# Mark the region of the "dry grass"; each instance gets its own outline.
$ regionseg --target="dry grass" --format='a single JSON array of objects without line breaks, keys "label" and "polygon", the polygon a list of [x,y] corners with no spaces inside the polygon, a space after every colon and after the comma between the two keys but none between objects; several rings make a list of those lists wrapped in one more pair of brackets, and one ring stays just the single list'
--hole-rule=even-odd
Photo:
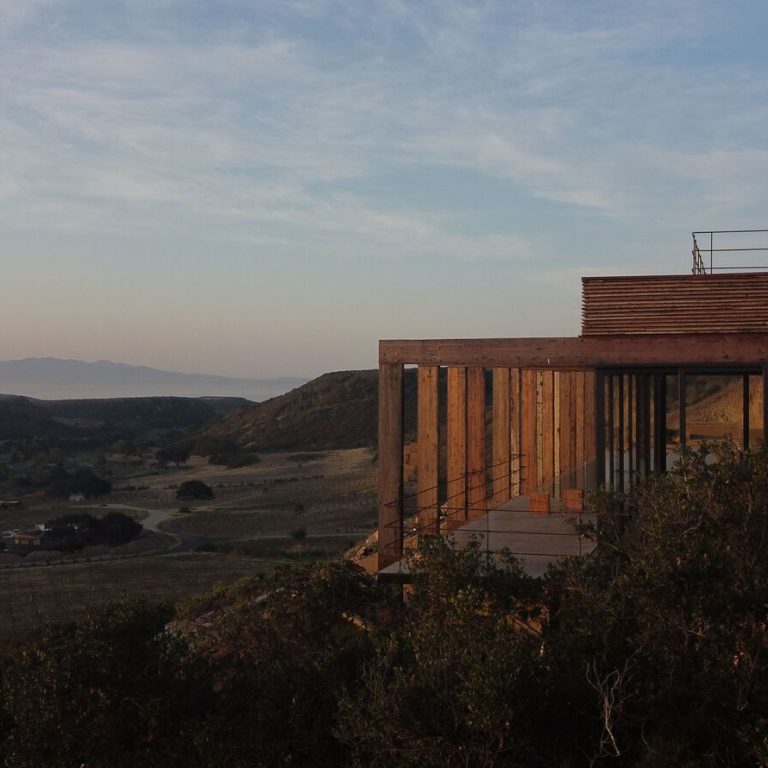
[{"label": "dry grass", "polygon": [[175,601],[208,589],[219,581],[232,581],[243,576],[254,576],[265,573],[271,574],[274,565],[262,560],[234,555],[210,554],[179,555],[49,567],[43,566],[0,570],[0,643],[6,644],[29,639],[48,621],[73,619],[83,615],[88,609],[111,601],[143,595],[154,601],[168,600]]}]

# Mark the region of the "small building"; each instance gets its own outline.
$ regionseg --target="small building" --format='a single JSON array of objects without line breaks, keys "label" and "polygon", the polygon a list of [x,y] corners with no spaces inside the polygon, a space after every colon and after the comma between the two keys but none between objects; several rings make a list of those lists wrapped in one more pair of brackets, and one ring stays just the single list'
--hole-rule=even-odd
[{"label": "small building", "polygon": [[[379,574],[401,573],[404,552],[418,547],[421,537],[473,531],[488,547],[493,535],[505,545],[539,540],[545,548],[566,534],[532,517],[521,520],[534,503],[544,509],[578,508],[581,492],[599,487],[624,489],[650,473],[665,471],[683,448],[701,437],[687,420],[690,384],[698,379],[723,381],[739,398],[737,423],[724,431],[746,448],[768,435],[768,270],[734,271],[716,265],[716,259],[731,250],[742,255],[743,248],[714,248],[714,237],[736,233],[708,232],[709,250],[700,250],[695,232],[691,274],[582,278],[582,324],[579,336],[547,338],[389,340],[379,342]],[[417,440],[414,458],[407,454],[404,438],[404,367],[417,366]],[[529,525],[528,538],[500,536],[523,524]],[[416,483],[407,488],[406,459]],[[518,552],[533,558],[537,552]]]}]

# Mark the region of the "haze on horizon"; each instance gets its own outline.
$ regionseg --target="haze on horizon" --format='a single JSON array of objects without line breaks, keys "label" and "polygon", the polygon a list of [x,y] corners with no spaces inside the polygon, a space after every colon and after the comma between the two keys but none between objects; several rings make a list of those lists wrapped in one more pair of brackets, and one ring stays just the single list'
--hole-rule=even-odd
[{"label": "haze on horizon", "polygon": [[767,56],[763,38],[768,7],[756,2],[535,3],[383,0],[357,4],[334,0],[161,0],[0,0],[0,320],[4,328],[0,360],[49,356],[87,360],[106,359],[173,370],[242,377],[313,376],[325,371],[375,366],[378,338],[567,335],[578,333],[580,274],[682,272],[689,268],[690,230],[768,227]]}]

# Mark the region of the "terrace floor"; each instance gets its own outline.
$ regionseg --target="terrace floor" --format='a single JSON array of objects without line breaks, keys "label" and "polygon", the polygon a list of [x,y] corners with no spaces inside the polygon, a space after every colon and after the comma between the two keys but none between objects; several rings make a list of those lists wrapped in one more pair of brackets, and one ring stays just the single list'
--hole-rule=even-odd
[{"label": "terrace floor", "polygon": [[[595,542],[576,535],[573,522],[580,518],[582,522],[594,521],[594,515],[587,512],[563,512],[559,500],[551,500],[552,511],[548,514],[539,514],[528,512],[528,497],[522,496],[513,499],[496,509],[453,530],[450,535],[458,547],[464,547],[473,542],[478,542],[481,551],[496,552],[506,549],[521,560],[525,572],[532,577],[540,577],[544,575],[549,565],[566,557],[590,554],[596,546]],[[407,559],[403,559],[379,571],[380,578],[407,579],[410,570]]]}]

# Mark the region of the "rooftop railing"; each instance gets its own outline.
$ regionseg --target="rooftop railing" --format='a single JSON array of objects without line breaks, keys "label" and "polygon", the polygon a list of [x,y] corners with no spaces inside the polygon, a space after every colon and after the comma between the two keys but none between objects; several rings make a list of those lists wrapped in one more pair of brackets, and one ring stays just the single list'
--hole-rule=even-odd
[{"label": "rooftop railing", "polygon": [[[768,241],[768,229],[745,229],[743,230],[692,231],[692,273],[696,275],[711,274],[718,271],[768,271],[768,259],[763,255],[768,251],[768,247],[759,245],[759,243]],[[758,261],[758,263],[746,265],[737,262],[747,261]]]}]

